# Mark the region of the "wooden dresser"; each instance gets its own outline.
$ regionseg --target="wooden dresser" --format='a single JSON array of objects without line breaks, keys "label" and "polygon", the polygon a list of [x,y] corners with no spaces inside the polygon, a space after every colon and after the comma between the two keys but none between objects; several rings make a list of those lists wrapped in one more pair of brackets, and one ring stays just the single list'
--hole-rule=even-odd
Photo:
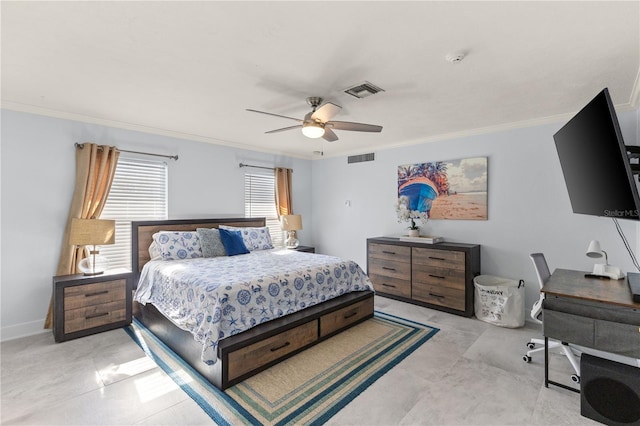
[{"label": "wooden dresser", "polygon": [[475,244],[453,243],[428,244],[417,242],[402,241],[397,238],[385,237],[367,239],[367,271],[376,291],[380,295],[469,317],[474,315],[474,291],[473,278],[480,274],[480,246]]}]

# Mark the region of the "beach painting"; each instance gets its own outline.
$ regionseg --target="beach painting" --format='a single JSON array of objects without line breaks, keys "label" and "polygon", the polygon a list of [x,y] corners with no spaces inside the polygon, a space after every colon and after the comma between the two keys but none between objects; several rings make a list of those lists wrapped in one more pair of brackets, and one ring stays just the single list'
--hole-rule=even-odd
[{"label": "beach painting", "polygon": [[398,166],[398,201],[407,204],[406,209],[420,213],[426,213],[430,219],[465,220],[488,220],[487,197],[487,157],[475,157],[462,159],[411,164]]}]

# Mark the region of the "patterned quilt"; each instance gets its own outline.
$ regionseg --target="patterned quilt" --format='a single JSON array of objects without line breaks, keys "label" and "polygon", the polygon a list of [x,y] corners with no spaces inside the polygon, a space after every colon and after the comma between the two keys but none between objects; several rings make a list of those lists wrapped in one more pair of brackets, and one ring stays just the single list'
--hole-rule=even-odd
[{"label": "patterned quilt", "polygon": [[235,256],[148,262],[143,269],[134,299],[142,304],[151,303],[179,327],[192,333],[196,341],[203,345],[201,360],[210,365],[216,363],[218,340],[239,333],[257,325],[303,309],[349,292],[373,290],[370,280],[357,264],[337,257],[286,250],[263,250]]}]

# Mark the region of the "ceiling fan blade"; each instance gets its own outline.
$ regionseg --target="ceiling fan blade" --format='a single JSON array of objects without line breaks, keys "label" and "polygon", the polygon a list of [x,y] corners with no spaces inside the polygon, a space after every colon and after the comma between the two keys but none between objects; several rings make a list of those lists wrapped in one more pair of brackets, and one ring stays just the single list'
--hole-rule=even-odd
[{"label": "ceiling fan blade", "polygon": [[335,121],[330,121],[325,124],[326,127],[331,127],[332,129],[352,131],[371,132],[381,132],[382,126],[367,124],[351,122]]},{"label": "ceiling fan blade", "polygon": [[296,129],[301,129],[302,127],[302,125],[296,125],[294,126],[293,126],[277,129],[265,132],[265,133],[269,134],[270,133],[274,133],[291,130]]},{"label": "ceiling fan blade", "polygon": [[320,122],[324,123],[328,121],[341,111],[342,107],[329,102],[327,102],[318,108],[310,117],[315,120],[319,120]]},{"label": "ceiling fan blade", "polygon": [[325,131],[323,137],[323,139],[327,140],[328,142],[332,142],[338,140],[338,136],[330,129],[325,127]]},{"label": "ceiling fan blade", "polygon": [[284,118],[297,121],[299,122],[303,122],[304,121],[296,118],[281,115],[272,113],[266,112],[250,109],[246,109],[246,111],[252,112],[269,115],[277,117]]}]

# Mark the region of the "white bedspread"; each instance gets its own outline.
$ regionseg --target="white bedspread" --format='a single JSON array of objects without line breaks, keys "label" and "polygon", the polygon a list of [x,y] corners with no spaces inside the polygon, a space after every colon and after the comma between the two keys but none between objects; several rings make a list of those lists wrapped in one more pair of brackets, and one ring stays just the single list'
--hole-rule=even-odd
[{"label": "white bedspread", "polygon": [[373,289],[368,277],[356,263],[336,257],[288,250],[264,250],[236,256],[148,262],[143,269],[134,299],[142,304],[151,303],[179,327],[192,333],[195,340],[202,344],[202,360],[208,364],[216,363],[218,341],[228,336],[242,332],[258,324],[286,315],[349,292]]}]

